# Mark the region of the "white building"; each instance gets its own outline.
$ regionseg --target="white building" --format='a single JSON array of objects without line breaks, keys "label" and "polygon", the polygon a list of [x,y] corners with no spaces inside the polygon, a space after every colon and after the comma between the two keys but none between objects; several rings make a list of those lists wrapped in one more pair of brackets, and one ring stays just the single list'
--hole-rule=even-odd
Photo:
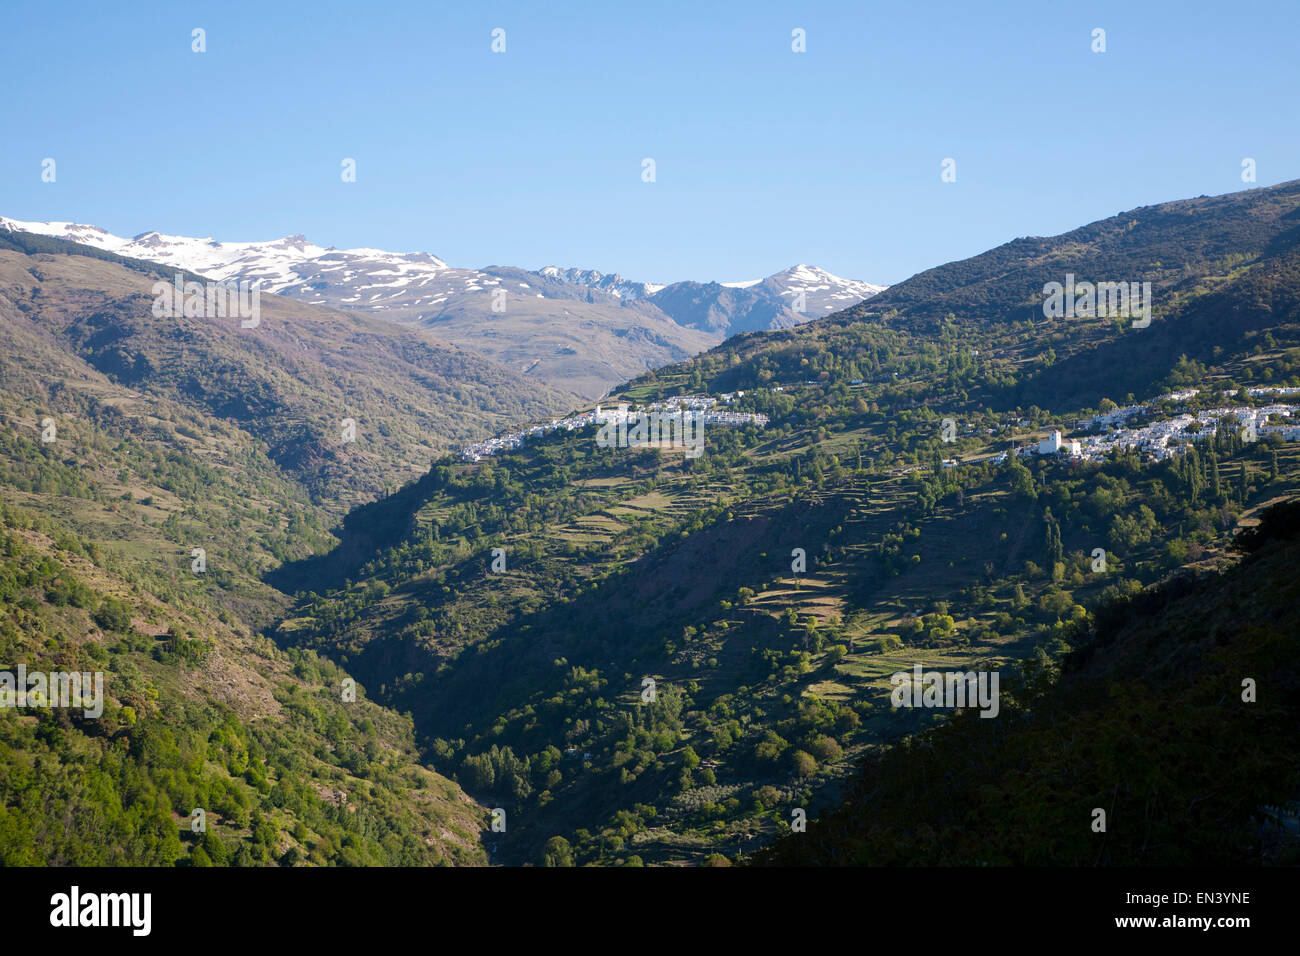
[{"label": "white building", "polygon": [[1055,455],[1063,452],[1073,457],[1079,457],[1081,453],[1081,447],[1079,441],[1075,440],[1063,441],[1059,430],[1053,430],[1047,439],[1040,441],[1037,446],[1037,452],[1041,455]]}]

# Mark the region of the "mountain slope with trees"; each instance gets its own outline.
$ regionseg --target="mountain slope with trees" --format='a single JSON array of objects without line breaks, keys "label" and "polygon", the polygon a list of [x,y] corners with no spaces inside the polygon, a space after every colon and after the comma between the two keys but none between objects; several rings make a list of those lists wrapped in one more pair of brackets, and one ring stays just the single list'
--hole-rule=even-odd
[{"label": "mountain slope with trees", "polygon": [[[644,373],[613,396],[633,403],[703,392],[769,418],[768,426],[708,427],[700,458],[672,448],[600,448],[592,431],[556,432],[472,464],[444,454],[412,477],[418,456],[438,453],[423,427],[467,414],[526,416],[518,392],[479,400],[416,385],[411,351],[434,347],[360,323],[342,340],[337,314],[271,302],[264,351],[207,322],[161,323],[148,316],[148,275],[127,264],[43,249],[0,251],[0,412],[8,424],[0,454],[17,616],[8,631],[15,658],[109,659],[117,724],[62,736],[7,713],[5,767],[30,767],[37,751],[64,769],[95,748],[125,747],[121,773],[149,775],[153,806],[174,814],[195,796],[245,787],[247,822],[230,804],[225,858],[322,862],[491,860],[511,864],[714,864],[747,859],[788,832],[794,811],[832,813],[854,789],[861,760],[896,760],[935,726],[961,728],[945,711],[893,709],[890,675],[914,667],[1007,674],[1006,716],[976,725],[992,739],[1014,724],[1064,658],[1112,631],[1113,608],[1141,608],[1170,576],[1207,575],[1236,563],[1230,541],[1266,505],[1300,495],[1300,444],[1270,432],[1250,441],[1231,420],[1199,432],[1185,454],[1163,461],[1120,449],[1093,461],[1011,453],[1120,403],[1150,402],[1136,419],[1221,407],[1225,392],[1266,384],[1300,388],[1295,219],[1300,187],[1289,185],[1137,211],[1055,239],[1025,241],[943,269],[967,303],[917,277],[861,307],[787,329],[737,336],[688,361]],[[1152,327],[1105,319],[1045,320],[1033,290],[1065,273],[1116,281],[1158,274]],[[1016,751],[1037,781],[1006,784],[1010,797],[1053,793],[1024,842],[983,860],[1076,859],[1078,841],[1043,842],[1072,812],[1056,775],[1075,758]],[[1177,681],[1140,659],[1130,715],[1166,692],[1199,707],[1215,661]],[[388,441],[329,451],[329,423],[359,404],[358,429]],[[1254,774],[1276,757],[1279,711],[1260,709],[1268,735],[1240,766]],[[175,851],[157,817],[124,819],[150,834],[139,858],[166,861]],[[505,810],[506,830],[481,831],[481,851],[462,842],[485,814],[444,781],[451,778],[482,806]],[[334,684],[350,674],[377,708],[347,710]],[[16,836],[28,856],[64,854],[45,830]],[[18,775],[3,805],[46,800],[33,777]],[[1271,683],[1288,679],[1268,640],[1253,661]],[[135,743],[125,708],[177,748]],[[211,687],[212,710],[179,718],[194,687]],[[239,745],[199,733],[233,711]],[[1229,850],[1170,837],[1158,855]],[[1203,780],[1180,763],[1167,769],[1188,794]],[[306,802],[274,804],[275,776]],[[1132,859],[1135,850],[1116,835],[1109,860]],[[328,778],[316,806],[298,785]],[[1241,392],[1232,401],[1260,407],[1278,398]],[[1213,715],[1188,716],[1214,743]],[[58,424],[58,441],[41,441],[44,417]],[[205,548],[208,570],[192,572],[193,548]],[[978,832],[952,858],[975,859]],[[311,765],[294,761],[294,746],[311,747]],[[250,773],[240,745],[266,767]],[[369,820],[351,841],[344,821]],[[150,687],[170,706],[149,711]]]},{"label": "mountain slope with trees", "polygon": [[[1092,633],[1056,665],[1028,670],[1010,691],[997,721],[983,720],[970,711],[865,761],[846,802],[757,856],[759,865],[1211,865],[1294,864],[1300,855],[1296,824],[1300,811],[1300,669],[1296,664],[1300,640],[1300,586],[1293,571],[1300,556],[1296,500],[1265,508],[1261,522],[1236,538],[1248,557],[1224,573],[1185,577],[1094,609]],[[1097,808],[1105,812],[1103,831],[1093,825]]]},{"label": "mountain slope with trees", "polygon": [[[980,293],[967,305],[900,286],[866,305],[792,329],[738,336],[693,360],[647,373],[617,393],[633,403],[687,393],[732,394],[732,409],[768,414],[768,428],[712,429],[697,460],[668,449],[598,449],[590,432],[554,435],[474,465],[445,460],[358,528],[331,566],[293,562],[276,573],[311,582],[275,633],[284,644],[313,648],[358,671],[386,702],[410,712],[434,762],[484,801],[511,809],[511,829],[493,844],[505,862],[675,864],[742,859],[789,827],[791,810],[834,807],[859,761],[943,717],[889,706],[889,675],[916,665],[965,670],[1040,668],[1083,643],[1102,609],[1187,568],[1207,570],[1232,562],[1226,546],[1242,521],[1267,502],[1300,492],[1300,446],[1272,434],[1249,442],[1233,426],[1203,433],[1185,456],[1154,462],[1131,450],[1083,464],[1050,456],[997,457],[1108,408],[1190,386],[1200,394],[1161,405],[1163,414],[1221,406],[1224,391],[1267,383],[1300,387],[1300,327],[1293,307],[1296,183],[1136,212],[1089,228],[1090,244],[1072,234],[946,267]],[[1144,274],[1125,265],[1142,256],[1120,223],[1134,219],[1170,281],[1155,286],[1155,318],[1150,329],[1100,318],[1046,321],[1042,316],[1041,283],[1123,266],[1115,281]],[[1206,361],[1180,355],[1148,361],[1141,342],[1192,336]],[[1096,378],[1069,372],[1102,358],[1110,371]],[[1275,399],[1242,395],[1232,401],[1260,406]]]},{"label": "mountain slope with trees", "polygon": [[[282,650],[257,632],[282,614],[287,599],[260,579],[284,560],[330,549],[334,520],[354,502],[374,496],[418,460],[419,449],[444,447],[419,432],[424,412],[444,414],[431,388],[422,399],[412,376],[437,377],[419,366],[437,347],[358,325],[354,332],[324,332],[332,318],[267,302],[262,321],[272,332],[259,348],[240,341],[237,321],[161,320],[151,314],[151,267],[43,239],[9,235],[0,256],[0,589],[0,663],[6,671],[102,673],[103,713],[30,706],[0,708],[0,862],[12,865],[473,864],[486,862],[479,835],[487,816],[452,782],[421,765],[410,720],[374,704],[346,672],[310,653]],[[275,456],[273,440],[289,415],[326,429],[332,404],[383,415],[408,442],[330,469],[309,468],[301,455]],[[332,372],[361,358],[329,359],[326,346],[353,347],[376,344],[372,392],[355,394],[331,381]],[[383,393],[407,375],[408,404],[388,408]],[[298,348],[294,378],[278,367],[288,340]]]}]

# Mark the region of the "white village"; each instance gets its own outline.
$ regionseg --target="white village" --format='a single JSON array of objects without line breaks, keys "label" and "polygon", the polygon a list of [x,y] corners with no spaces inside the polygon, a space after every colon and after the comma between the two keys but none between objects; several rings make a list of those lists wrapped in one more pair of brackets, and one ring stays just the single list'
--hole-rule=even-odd
[{"label": "white village", "polygon": [[[1015,447],[1016,457],[1050,456],[1079,461],[1101,461],[1114,451],[1135,451],[1153,460],[1164,460],[1180,454],[1189,443],[1208,437],[1228,418],[1235,418],[1238,430],[1252,442],[1276,433],[1284,441],[1300,441],[1300,405],[1276,403],[1261,406],[1230,404],[1194,411],[1172,412],[1201,393],[1197,388],[1160,395],[1147,403],[1123,406],[1074,423],[1078,438],[1067,438],[1060,429],[1052,429],[1045,438]],[[696,394],[677,396],[632,408],[625,402],[609,409],[598,405],[586,412],[510,430],[495,437],[463,447],[460,460],[474,463],[501,451],[519,448],[529,439],[559,431],[576,431],[589,427],[622,422],[649,414],[700,413],[705,424],[727,427],[767,426],[767,415],[728,410],[746,392],[740,391],[713,396]],[[1300,395],[1300,386],[1265,386],[1240,390],[1252,399]],[[1010,451],[942,461],[943,468],[952,468],[964,463],[1005,461]],[[1226,390],[1220,393],[1225,400],[1239,396],[1239,390]],[[797,386],[779,385],[770,389],[781,393]]]},{"label": "white village", "polygon": [[519,448],[529,439],[559,431],[576,431],[592,426],[625,422],[639,416],[685,412],[699,413],[702,424],[729,427],[755,425],[761,428],[768,424],[768,415],[730,411],[724,407],[732,404],[746,393],[741,391],[718,396],[696,395],[678,396],[630,409],[628,404],[622,403],[611,409],[597,405],[594,409],[560,419],[556,419],[509,431],[487,440],[466,446],[459,452],[462,461],[475,462],[504,450]]},{"label": "white village", "polygon": [[[1075,430],[1084,433],[1080,439],[1065,439],[1059,429],[1052,430],[1046,438],[1017,448],[1014,453],[1020,457],[1057,456],[1075,460],[1100,461],[1115,451],[1135,451],[1152,460],[1166,460],[1183,452],[1188,444],[1209,437],[1229,418],[1236,420],[1235,428],[1248,441],[1260,440],[1273,433],[1285,441],[1300,441],[1300,405],[1272,404],[1262,406],[1226,405],[1176,414],[1170,417],[1130,426],[1130,422],[1167,414],[1167,405],[1188,402],[1199,394],[1198,388],[1158,396],[1150,403],[1119,407],[1075,423]],[[1300,394],[1300,387],[1272,386],[1244,389],[1249,397],[1258,398]],[[1006,451],[993,456],[983,456],[965,461],[1006,460]],[[1238,389],[1221,392],[1224,399],[1237,397]],[[945,467],[953,467],[958,461],[944,461]]]}]

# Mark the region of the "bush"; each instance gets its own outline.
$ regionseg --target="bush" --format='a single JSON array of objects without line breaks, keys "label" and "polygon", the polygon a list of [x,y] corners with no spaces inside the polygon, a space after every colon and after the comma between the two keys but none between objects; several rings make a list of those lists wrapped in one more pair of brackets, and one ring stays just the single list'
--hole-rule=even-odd
[{"label": "bush", "polygon": [[815,773],[817,766],[817,761],[812,755],[803,750],[796,750],[792,756],[792,764],[796,777],[806,777]]},{"label": "bush", "polygon": [[543,860],[542,865],[548,867],[574,867],[574,861],[571,844],[561,836],[554,836],[547,841],[543,850]]},{"label": "bush", "polygon": [[131,609],[126,603],[110,597],[103,600],[93,616],[94,622],[106,631],[121,633],[127,631],[131,625]]},{"label": "bush", "polygon": [[837,761],[844,755],[841,747],[836,740],[827,736],[822,736],[809,743],[807,750],[818,760],[823,763]]}]

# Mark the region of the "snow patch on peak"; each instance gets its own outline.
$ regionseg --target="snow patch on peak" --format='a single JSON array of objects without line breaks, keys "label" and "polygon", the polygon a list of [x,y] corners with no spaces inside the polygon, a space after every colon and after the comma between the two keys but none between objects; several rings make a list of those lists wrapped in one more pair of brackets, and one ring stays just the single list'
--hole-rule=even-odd
[{"label": "snow patch on peak", "polygon": [[663,287],[624,279],[619,273],[607,274],[594,269],[563,268],[547,265],[533,274],[559,282],[587,287],[603,291],[626,300],[637,300],[651,294]]},{"label": "snow patch on peak", "polygon": [[786,270],[771,275],[758,284],[760,288],[790,306],[802,299],[803,313],[813,318],[840,311],[877,294],[888,287],[859,280],[845,279],[814,265],[800,263]]},{"label": "snow patch on peak", "polygon": [[361,275],[387,270],[403,283],[419,275],[433,276],[451,269],[445,262],[428,253],[395,253],[377,249],[362,248],[343,250],[320,247],[300,233],[269,241],[234,242],[170,235],[154,231],[143,232],[131,239],[116,236],[98,227],[58,222],[39,223],[0,219],[6,229],[61,238],[119,254],[194,272],[215,280],[261,280],[263,290],[274,293],[319,281],[323,261],[345,262]]}]

